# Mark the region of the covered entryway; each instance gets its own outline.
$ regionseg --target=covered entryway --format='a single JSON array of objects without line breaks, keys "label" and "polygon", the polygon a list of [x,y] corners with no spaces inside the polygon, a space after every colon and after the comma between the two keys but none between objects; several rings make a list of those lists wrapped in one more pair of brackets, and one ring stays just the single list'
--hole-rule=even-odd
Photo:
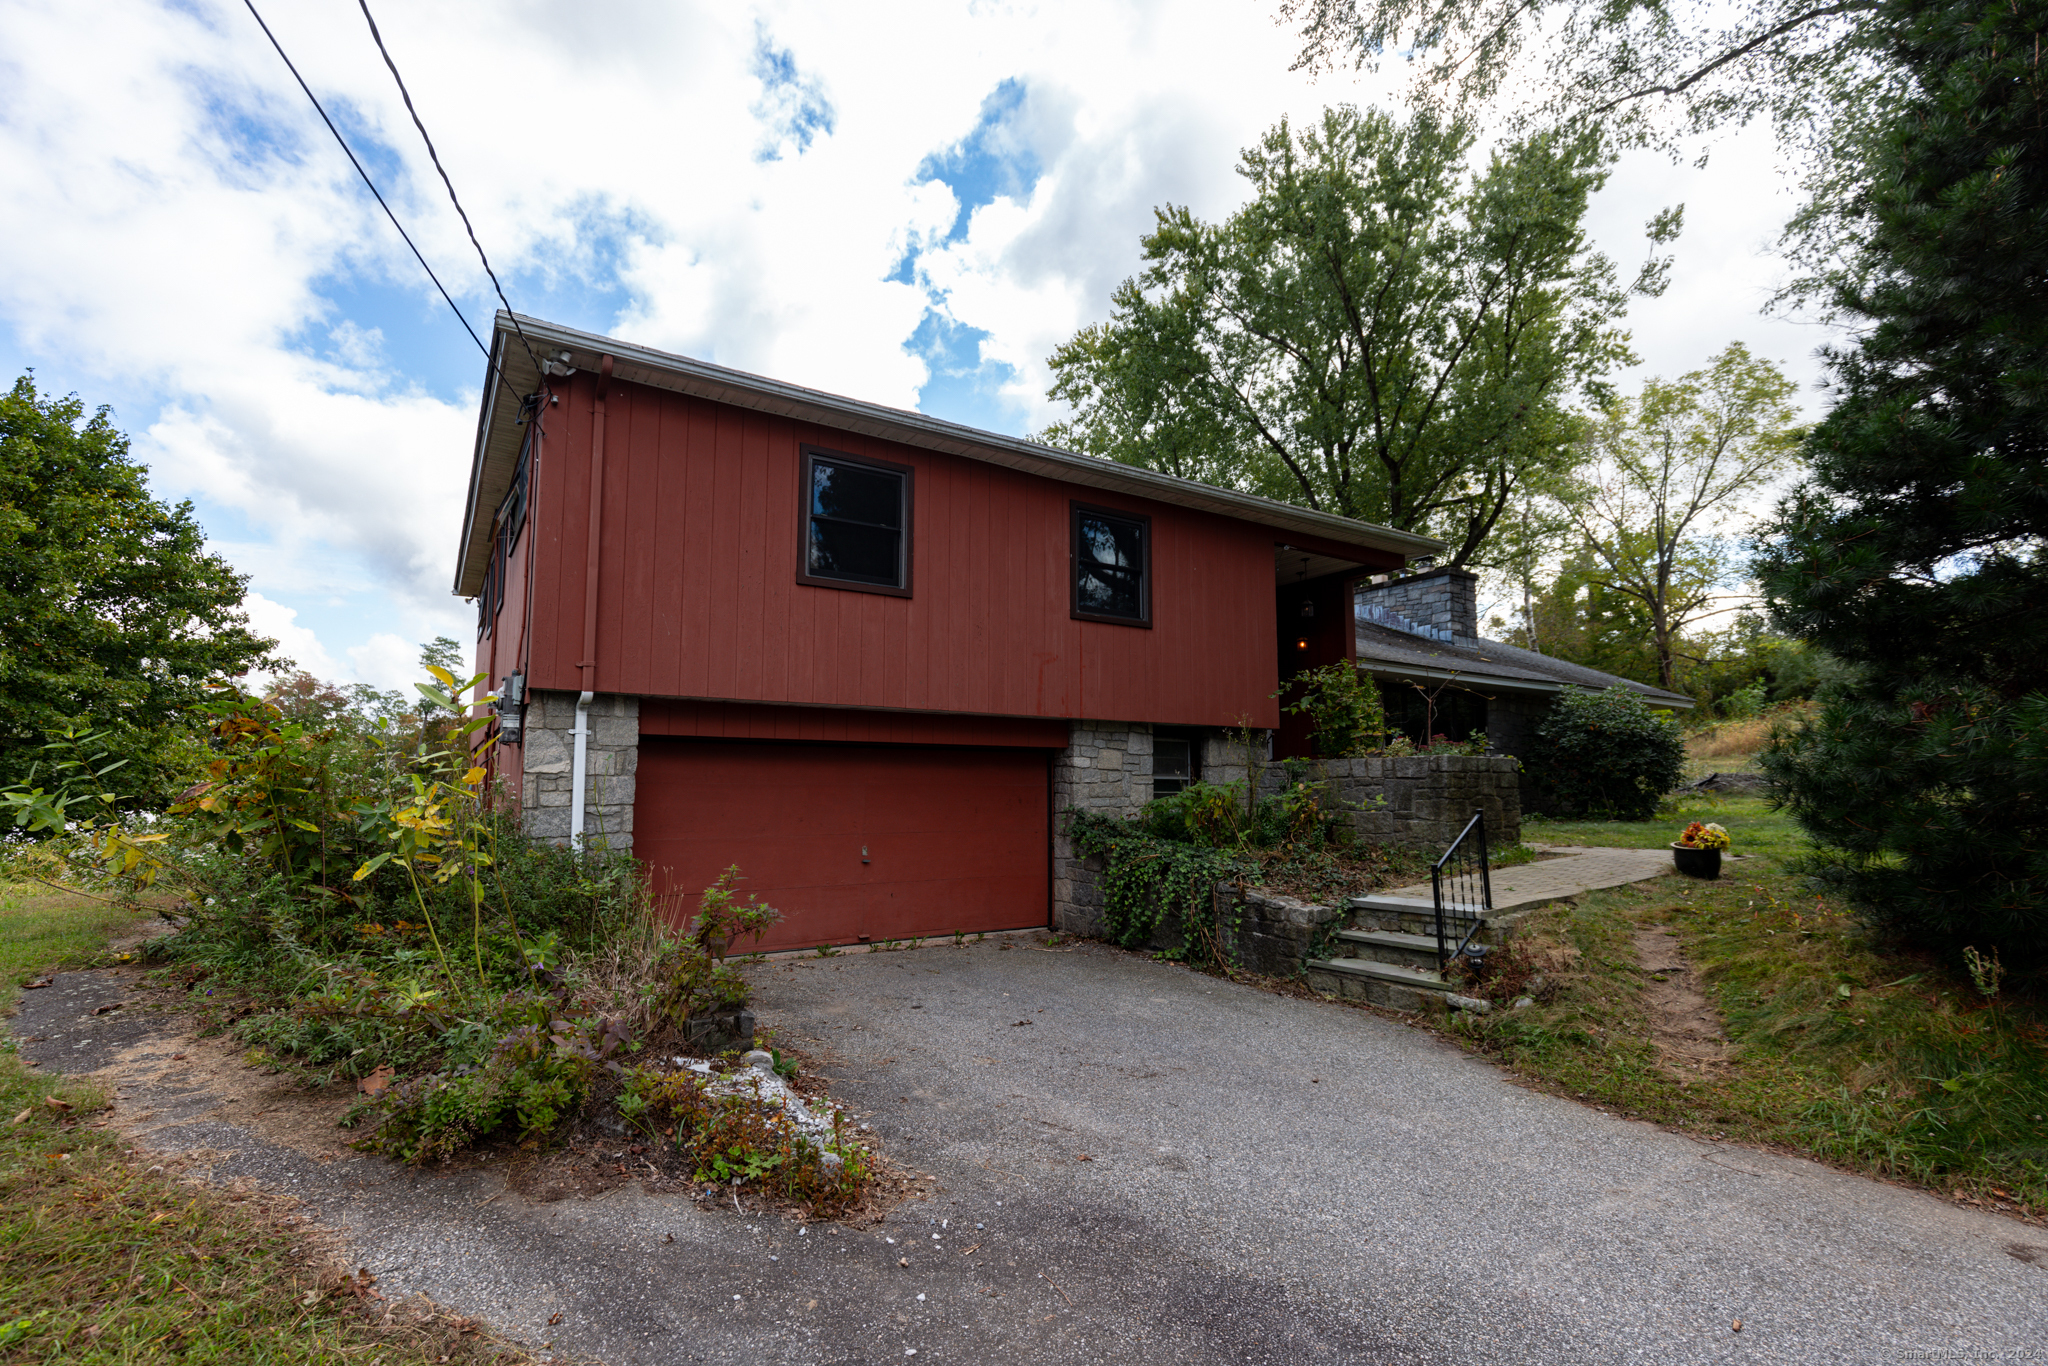
[{"label": "covered entryway", "polygon": [[759,947],[772,950],[1043,926],[1049,922],[1049,761],[1043,749],[821,744],[642,737],[636,784],[633,849],[651,870],[656,890],[695,894],[733,863],[746,875],[741,887],[784,912]]}]

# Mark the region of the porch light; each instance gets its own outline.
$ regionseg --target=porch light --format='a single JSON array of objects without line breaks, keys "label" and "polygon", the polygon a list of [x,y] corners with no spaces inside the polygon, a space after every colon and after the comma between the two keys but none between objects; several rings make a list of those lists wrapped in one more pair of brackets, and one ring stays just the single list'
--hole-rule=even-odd
[{"label": "porch light", "polygon": [[1297,648],[1304,650],[1308,647],[1308,640],[1304,638],[1297,639]]}]

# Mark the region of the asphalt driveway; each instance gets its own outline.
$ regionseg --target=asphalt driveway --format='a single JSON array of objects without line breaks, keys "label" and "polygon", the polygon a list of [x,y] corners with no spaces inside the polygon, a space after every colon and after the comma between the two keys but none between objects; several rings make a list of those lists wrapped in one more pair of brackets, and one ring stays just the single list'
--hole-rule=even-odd
[{"label": "asphalt driveway", "polygon": [[[361,1158],[322,1163],[272,1144],[169,1084],[123,1102],[160,1109],[151,1145],[207,1151],[217,1180],[246,1175],[303,1195],[399,1291],[417,1290],[529,1339],[614,1362],[1298,1363],[1861,1362],[2019,1358],[2048,1344],[2048,1232],[1807,1163],[1677,1136],[1527,1090],[1425,1033],[1346,1007],[1277,997],[1097,947],[1057,950],[989,943],[782,961],[754,968],[759,1016],[820,1059],[838,1095],[935,1184],[872,1231],[798,1226],[626,1187],[601,1198],[528,1205],[485,1169],[436,1176]],[[26,998],[15,1031],[53,1037],[23,1049],[69,1071],[96,1065],[89,1011],[105,978],[75,973]],[[119,1047],[148,1048],[131,1017]]]}]

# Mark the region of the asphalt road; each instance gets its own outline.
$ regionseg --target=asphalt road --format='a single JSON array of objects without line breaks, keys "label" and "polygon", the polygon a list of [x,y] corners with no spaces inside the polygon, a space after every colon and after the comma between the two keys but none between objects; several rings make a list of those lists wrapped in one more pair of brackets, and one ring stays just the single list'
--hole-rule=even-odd
[{"label": "asphalt road", "polygon": [[[937,1180],[872,1231],[797,1225],[626,1188],[599,1198],[530,1206],[485,1169],[436,1176],[358,1157],[322,1165],[215,1117],[208,1097],[165,1084],[128,1102],[157,1110],[152,1146],[210,1151],[216,1180],[250,1176],[299,1195],[352,1241],[389,1290],[419,1291],[531,1341],[611,1362],[1297,1363],[1868,1362],[2048,1359],[2048,1232],[1808,1163],[1686,1138],[1526,1090],[1423,1032],[1339,1005],[1284,999],[1100,948],[1055,951],[990,943],[776,962],[755,969],[758,1014],[812,1054],[892,1154]],[[85,1014],[121,992],[112,978],[69,973],[52,989],[27,995],[15,1032],[47,1037],[22,1051],[74,1072],[149,1045],[147,1017]]]}]

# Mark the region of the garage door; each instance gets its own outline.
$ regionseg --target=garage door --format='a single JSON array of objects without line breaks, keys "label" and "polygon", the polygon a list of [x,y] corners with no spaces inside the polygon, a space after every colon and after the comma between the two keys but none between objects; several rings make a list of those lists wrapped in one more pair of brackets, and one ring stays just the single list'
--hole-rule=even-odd
[{"label": "garage door", "polygon": [[1044,752],[1030,749],[887,746],[823,746],[642,737],[637,773],[633,847],[652,872],[656,888],[694,895],[735,862],[747,879],[739,885],[784,912],[761,943],[763,950],[871,942],[1046,925],[1049,905],[1048,766]]}]

